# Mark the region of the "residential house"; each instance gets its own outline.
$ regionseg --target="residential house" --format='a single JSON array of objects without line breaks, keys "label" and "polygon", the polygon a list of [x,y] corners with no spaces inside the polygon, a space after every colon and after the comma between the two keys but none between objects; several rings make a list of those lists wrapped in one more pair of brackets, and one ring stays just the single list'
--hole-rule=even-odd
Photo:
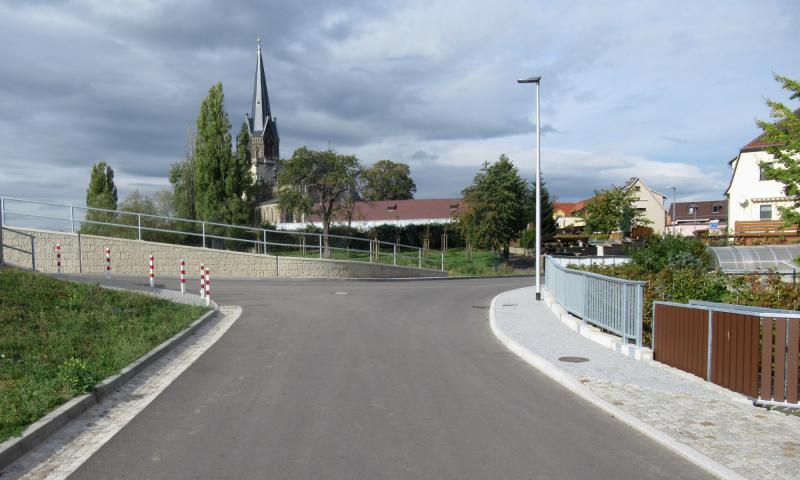
[{"label": "residential house", "polygon": [[558,230],[563,230],[577,228],[581,228],[585,226],[585,221],[583,217],[580,213],[585,207],[588,200],[582,200],[578,202],[569,203],[557,202],[553,203],[553,217],[556,222],[556,226]]},{"label": "residential house", "polygon": [[791,205],[795,199],[786,196],[783,190],[784,185],[778,181],[765,179],[761,163],[770,163],[774,161],[774,157],[766,152],[766,148],[775,145],[764,141],[761,136],[741,148],[739,154],[729,162],[732,171],[731,180],[726,192],[726,196],[728,200],[728,221],[735,231],[739,231],[747,226],[744,222],[767,222],[780,220],[780,213],[778,207]]},{"label": "residential house", "polygon": [[[400,226],[415,224],[437,224],[452,223],[455,215],[463,210],[464,203],[462,199],[453,198],[445,199],[421,199],[374,201],[355,201],[352,217],[349,221],[343,213],[339,213],[332,223],[338,225],[349,225],[354,228],[363,230],[385,224]],[[278,228],[286,230],[296,230],[301,229],[310,224],[320,227],[322,226],[321,219],[317,214],[305,218],[303,222],[279,223]]]},{"label": "residential house", "polygon": [[727,227],[728,207],[727,199],[720,200],[685,202],[678,202],[671,205],[669,211],[669,225],[667,229],[668,233],[685,236],[692,236],[707,233],[711,235],[722,234]]},{"label": "residential house", "polygon": [[645,217],[651,222],[648,226],[653,229],[654,233],[663,234],[665,230],[667,211],[665,205],[666,196],[649,188],[639,177],[633,177],[622,187],[627,190],[629,189],[635,191],[636,200],[634,203],[634,208],[643,213]]}]

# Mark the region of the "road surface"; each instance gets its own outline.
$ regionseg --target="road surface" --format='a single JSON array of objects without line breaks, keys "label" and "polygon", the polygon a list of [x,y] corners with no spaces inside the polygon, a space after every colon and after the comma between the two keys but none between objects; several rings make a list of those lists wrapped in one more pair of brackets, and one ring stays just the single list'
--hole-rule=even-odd
[{"label": "road surface", "polygon": [[[228,332],[159,396],[72,475],[72,479],[124,478],[139,479],[556,479],[711,478],[702,471],[575,396],[522,362],[495,339],[488,326],[488,306],[495,294],[532,283],[528,278],[446,281],[214,280],[214,299],[222,305],[241,305],[244,313]],[[143,285],[142,279],[117,283]]]}]

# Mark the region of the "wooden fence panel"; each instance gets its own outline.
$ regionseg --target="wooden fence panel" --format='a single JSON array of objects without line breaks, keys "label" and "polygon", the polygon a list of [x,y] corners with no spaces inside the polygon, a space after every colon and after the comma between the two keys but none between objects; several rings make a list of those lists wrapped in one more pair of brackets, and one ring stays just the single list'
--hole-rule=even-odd
[{"label": "wooden fence panel", "polygon": [[772,372],[773,350],[773,333],[774,323],[772,318],[764,318],[762,322],[761,363],[761,371],[759,393],[760,398],[765,399],[772,399]]},{"label": "wooden fence panel", "polygon": [[787,366],[786,370],[787,374],[787,402],[792,403],[798,403],[798,351],[800,347],[800,321],[794,320],[789,320],[789,331],[788,336],[789,340]]},{"label": "wooden fence panel", "polygon": [[775,319],[776,325],[774,348],[775,369],[774,382],[774,400],[782,403],[785,399],[785,372],[786,350],[787,319]]},{"label": "wooden fence panel", "polygon": [[658,361],[706,379],[707,375],[708,337],[708,314],[705,310],[670,305],[656,304],[655,309],[656,318],[654,340],[654,359]]},{"label": "wooden fence panel", "polygon": [[712,372],[711,379],[714,383],[734,391],[753,397],[758,396],[758,356],[760,328],[760,318],[750,315],[726,312],[713,312],[712,337]]}]

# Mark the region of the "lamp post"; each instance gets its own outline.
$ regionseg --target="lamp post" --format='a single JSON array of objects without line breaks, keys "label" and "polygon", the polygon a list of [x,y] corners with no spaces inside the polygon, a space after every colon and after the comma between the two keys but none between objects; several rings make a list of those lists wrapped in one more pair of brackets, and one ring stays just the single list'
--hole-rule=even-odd
[{"label": "lamp post", "polygon": [[536,136],[537,140],[536,145],[535,184],[536,206],[535,231],[535,262],[536,300],[541,301],[541,282],[540,278],[541,268],[541,204],[540,159],[540,100],[539,91],[541,76],[532,77],[516,80],[521,84],[525,84],[532,83],[536,85]]},{"label": "lamp post", "polygon": [[667,187],[673,189],[673,200],[671,209],[672,211],[672,234],[675,235],[677,231],[677,215],[676,194],[677,186],[673,186],[671,187]]}]

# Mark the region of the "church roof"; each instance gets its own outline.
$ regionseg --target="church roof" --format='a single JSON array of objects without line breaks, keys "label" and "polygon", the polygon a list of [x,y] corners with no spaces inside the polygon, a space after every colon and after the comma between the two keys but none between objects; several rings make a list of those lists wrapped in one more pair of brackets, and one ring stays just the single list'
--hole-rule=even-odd
[{"label": "church roof", "polygon": [[249,118],[251,133],[260,133],[264,131],[271,116],[266,80],[261,52],[260,38],[258,41],[257,60],[257,64],[252,101],[250,119]]}]

